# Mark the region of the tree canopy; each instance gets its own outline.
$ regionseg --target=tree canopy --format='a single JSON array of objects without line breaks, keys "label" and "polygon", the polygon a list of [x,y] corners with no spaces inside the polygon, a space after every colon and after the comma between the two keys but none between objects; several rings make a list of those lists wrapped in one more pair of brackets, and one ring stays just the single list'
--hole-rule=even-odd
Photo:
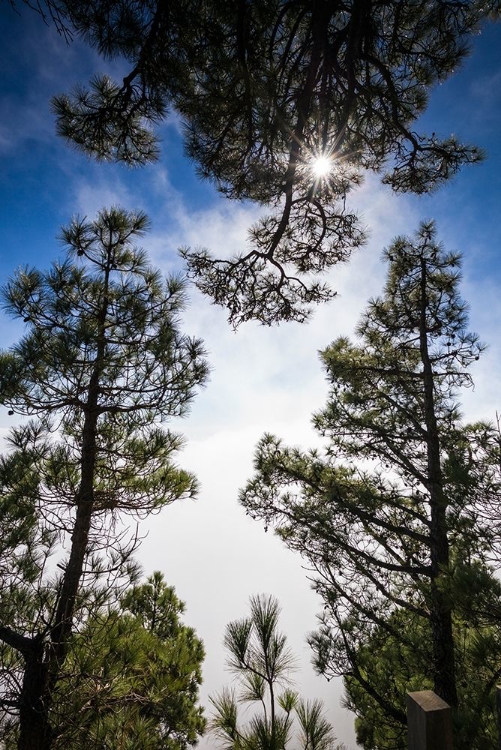
[{"label": "tree canopy", "polygon": [[[499,15],[499,0],[430,1],[320,0],[257,0],[239,2],[186,0],[128,2],[124,0],[45,0],[59,27],[81,36],[107,59],[122,59],[130,67],[123,80],[115,82],[106,74],[97,76],[86,86],[54,98],[59,134],[90,155],[137,165],[158,157],[158,144],[154,129],[172,107],[182,116],[187,151],[203,177],[211,180],[230,198],[253,200],[271,209],[250,231],[248,251],[228,259],[215,257],[205,250],[185,251],[189,270],[197,285],[217,303],[226,306],[234,325],[253,317],[267,324],[284,320],[305,320],[315,303],[330,299],[334,293],[320,275],[364,243],[364,231],[354,213],[346,209],[346,196],[367,170],[382,172],[384,181],[398,191],[429,192],[454,175],[463,164],[480,160],[480,149],[461,143],[455,136],[425,135],[414,129],[434,86],[448,78],[467,54],[472,37],[488,17]],[[324,175],[314,172],[318,157],[328,166]]]},{"label": "tree canopy", "polygon": [[[424,223],[414,239],[400,238],[384,253],[390,267],[384,295],[371,301],[359,324],[357,344],[341,337],[321,354],[332,387],[327,406],[313,420],[326,442],[325,451],[288,448],[272,435],[263,437],[255,458],[256,475],[242,492],[241,499],[249,514],[275,526],[286,545],[304,555],[313,570],[314,585],[325,604],[319,632],[310,636],[318,669],[328,675],[347,675],[358,690],[365,690],[383,712],[402,724],[406,716],[383,681],[372,680],[361,657],[382,633],[404,648],[408,645],[407,629],[395,626],[402,616],[428,635],[421,647],[421,672],[427,675],[435,691],[450,704],[465,709],[458,687],[457,659],[458,631],[454,632],[454,617],[490,624],[489,610],[499,611],[499,591],[492,581],[491,564],[499,566],[500,519],[499,430],[495,424],[462,425],[457,398],[458,387],[471,385],[468,367],[483,350],[476,335],[467,332],[467,307],[459,296],[459,255],[445,252],[436,241],[434,226]],[[461,734],[462,747],[475,747],[476,736]],[[488,666],[492,676],[498,674],[498,662]]]},{"label": "tree canopy", "polygon": [[145,583],[129,588],[116,606],[93,613],[73,642],[58,693],[56,710],[62,724],[55,747],[86,748],[90,742],[104,749],[115,750],[138,747],[148,750],[182,750],[195,744],[205,727],[202,709],[197,703],[204,649],[193,629],[183,625],[180,619],[185,606],[177,597],[173,588],[166,586],[162,574],[156,571]]},{"label": "tree canopy", "polygon": [[0,571],[0,641],[18,655],[14,669],[2,669],[0,706],[19,723],[19,750],[49,750],[55,737],[50,715],[53,701],[74,629],[86,620],[86,612],[95,608],[113,581],[133,581],[134,567],[129,561],[139,539],[137,530],[129,534],[125,515],[137,520],[182,497],[192,497],[198,488],[194,477],[174,464],[172,458],[182,445],[182,438],[160,423],[185,414],[197,388],[204,384],[208,370],[201,342],[180,333],[178,319],[184,304],[184,283],[175,277],[165,280],[149,266],[144,251],[134,244],[148,226],[145,215],[114,209],[101,211],[95,221],[75,219],[62,233],[68,257],[45,273],[24,267],[2,290],[7,311],[26,322],[27,334],[0,359],[0,402],[21,416],[32,417],[11,431],[10,450],[0,464],[0,520],[7,525]]},{"label": "tree canopy", "polygon": [[[463,166],[481,160],[481,151],[452,137],[416,132],[430,92],[460,65],[472,37],[490,15],[499,15],[499,1],[281,0],[249,2],[46,0],[45,5],[62,34],[78,34],[109,60],[122,60],[130,67],[119,83],[104,75],[53,100],[59,134],[88,155],[136,166],[158,158],[156,130],[171,106],[182,118],[186,149],[201,174],[230,199],[253,201],[269,210],[250,230],[248,251],[225,259],[204,250],[183,250],[191,279],[218,304],[226,305],[233,325],[253,318],[265,324],[307,318],[314,304],[335,296],[321,276],[365,242],[365,230],[345,201],[367,171],[378,173],[394,191],[420,193],[433,191]],[[391,269],[384,296],[371,302],[358,330],[360,345],[339,338],[322,356],[333,387],[327,408],[314,419],[328,445],[325,454],[288,448],[271,435],[262,440],[256,459],[257,475],[242,494],[247,512],[275,525],[285,542],[308,558],[325,607],[320,630],[310,638],[320,672],[345,675],[349,699],[360,706],[359,735],[367,745],[402,741],[403,711],[395,692],[408,685],[410,664],[455,708],[464,748],[480,750],[491,735],[487,720],[480,726],[464,717],[469,695],[461,684],[482,662],[486,686],[492,686],[500,670],[481,661],[490,641],[495,655],[500,591],[494,580],[499,544],[499,429],[493,424],[462,425],[455,391],[472,383],[467,368],[482,352],[478,338],[466,331],[466,309],[457,291],[459,257],[442,252],[430,223],[412,240],[400,237],[387,254]],[[184,284],[175,278],[164,284],[132,242],[147,227],[144,215],[104,210],[95,222],[77,220],[63,233],[71,256],[46,275],[25,268],[5,290],[6,305],[28,325],[28,335],[0,360],[0,404],[31,419],[12,431],[9,452],[0,462],[0,521],[7,529],[0,546],[1,703],[6,730],[18,733],[19,749],[50,750],[64,735],[57,718],[64,667],[78,657],[78,636],[97,643],[105,625],[117,656],[142,670],[146,651],[162,652],[149,627],[153,616],[148,608],[139,615],[101,613],[110,584],[135,581],[131,556],[138,539],[123,530],[122,512],[137,519],[197,490],[195,479],[170,461],[181,439],[159,425],[163,419],[181,415],[208,373],[201,344],[177,333]],[[237,697],[225,692],[213,701],[218,715],[213,724],[233,747],[276,747],[287,743],[293,710],[305,732],[305,747],[315,742],[304,727],[326,727],[318,704],[304,704],[289,690],[277,702],[284,716],[275,715],[274,680],[252,644],[253,618],[234,630],[235,666],[251,675],[246,699],[261,701],[266,715],[241,731],[236,720]],[[125,712],[144,741],[164,725],[137,708],[155,700],[135,688]],[[104,699],[130,699],[125,683],[108,674],[117,694],[106,683]],[[104,724],[86,724],[98,739],[118,728],[110,711]],[[375,710],[386,718],[378,734],[366,734]],[[318,748],[330,745],[329,727],[319,735]],[[272,600],[252,602],[255,612]],[[395,679],[389,692],[385,672]]]},{"label": "tree canopy", "polygon": [[[295,659],[287,643],[287,637],[277,629],[280,610],[278,601],[273,596],[262,595],[250,597],[250,617],[228,623],[223,643],[229,652],[228,666],[242,685],[238,696],[234,690],[225,689],[219,694],[210,698],[212,704],[215,709],[210,726],[212,732],[226,750],[281,750],[290,746],[292,742],[303,750],[344,750],[339,745],[333,746],[335,739],[332,727],[324,717],[322,703],[317,700],[302,700],[297,692],[291,689]],[[239,720],[238,702],[254,705],[260,709],[244,727]],[[294,716],[298,731],[294,731]]]},{"label": "tree canopy", "polygon": [[[197,705],[204,649],[192,628],[183,625],[180,619],[184,606],[171,587],[166,586],[161,573],[155,572],[145,583],[132,586],[122,597],[112,590],[104,592],[99,606],[92,609],[70,642],[67,657],[54,694],[51,715],[54,749],[70,747],[77,750],[91,746],[111,750],[130,750],[139,746],[148,750],[181,750],[195,744],[205,725],[201,707]],[[19,727],[16,722],[3,720],[1,734],[6,750],[16,747]],[[5,649],[3,665],[8,653]]]}]

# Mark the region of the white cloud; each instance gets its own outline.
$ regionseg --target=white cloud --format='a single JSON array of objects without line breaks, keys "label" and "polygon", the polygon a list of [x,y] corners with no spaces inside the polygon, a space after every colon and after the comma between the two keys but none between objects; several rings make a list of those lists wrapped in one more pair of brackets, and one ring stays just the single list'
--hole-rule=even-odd
[{"label": "white cloud", "polygon": [[121,180],[117,178],[113,180],[106,179],[101,177],[91,184],[88,180],[76,180],[72,187],[72,194],[69,201],[73,209],[73,213],[86,216],[89,220],[93,220],[101,209],[115,206],[119,206],[127,210],[135,208],[133,198],[127,185]]}]

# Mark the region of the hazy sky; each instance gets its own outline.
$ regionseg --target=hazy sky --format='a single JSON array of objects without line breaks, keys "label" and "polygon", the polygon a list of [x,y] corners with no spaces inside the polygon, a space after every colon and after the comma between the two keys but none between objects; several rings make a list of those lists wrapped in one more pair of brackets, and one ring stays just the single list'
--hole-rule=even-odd
[{"label": "hazy sky", "polygon": [[[202,487],[197,502],[174,504],[143,526],[148,535],[138,553],[146,574],[159,568],[187,605],[186,622],[195,628],[206,644],[204,698],[229,682],[221,642],[226,622],[246,614],[249,595],[264,592],[276,595],[283,607],[282,626],[301,661],[296,683],[305,697],[323,697],[339,738],[355,749],[351,715],[338,706],[343,687],[313,675],[305,634],[315,628],[315,616],[322,606],[311,591],[301,560],[284,549],[276,538],[245,516],[237,501],[238,490],[252,473],[252,455],[257,441],[265,430],[306,448],[318,441],[310,426],[310,414],[324,405],[327,389],[316,353],[340,334],[350,335],[367,299],[381,291],[385,270],[380,261],[380,251],[396,234],[413,233],[420,220],[436,218],[439,237],[449,249],[464,252],[463,295],[471,305],[471,326],[490,347],[473,372],[476,388],[463,394],[465,417],[492,419],[500,408],[501,348],[498,332],[501,321],[500,275],[501,127],[501,27],[489,25],[475,40],[473,53],[454,78],[434,91],[422,128],[445,135],[453,133],[486,149],[488,158],[482,165],[466,168],[452,183],[429,197],[394,196],[371,175],[351,200],[371,232],[368,245],[329,276],[339,295],[330,305],[319,308],[308,325],[287,324],[271,329],[247,323],[235,334],[226,323],[225,313],[193,290],[182,330],[204,338],[213,370],[210,383],[195,401],[189,418],[174,425],[188,440],[179,462],[197,474]],[[52,28],[46,27],[35,14],[24,10],[17,16],[6,1],[0,2],[1,43],[0,142],[0,283],[23,263],[45,268],[62,252],[55,236],[74,213],[93,217],[99,208],[113,204],[145,210],[152,220],[152,230],[143,242],[154,264],[166,271],[182,271],[177,249],[181,246],[206,246],[221,255],[245,248],[247,229],[260,213],[255,205],[229,202],[196,177],[193,165],[184,159],[178,121],[172,115],[161,129],[162,155],[158,163],[139,170],[91,162],[55,137],[49,97],[110,68],[77,42],[68,47]],[[0,314],[0,347],[6,347],[18,339],[23,327]],[[13,419],[0,409],[0,435],[5,435]]]}]

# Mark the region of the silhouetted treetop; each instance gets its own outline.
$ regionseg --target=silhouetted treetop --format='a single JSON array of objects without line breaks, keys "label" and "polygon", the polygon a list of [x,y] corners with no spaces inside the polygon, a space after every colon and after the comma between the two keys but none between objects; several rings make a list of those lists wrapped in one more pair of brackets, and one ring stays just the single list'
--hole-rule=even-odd
[{"label": "silhouetted treetop", "polygon": [[[467,163],[481,159],[479,148],[461,143],[454,135],[422,134],[414,126],[426,107],[430,90],[451,75],[467,54],[471,38],[486,18],[499,12],[499,1],[389,0],[209,0],[140,0],[45,1],[48,8],[107,59],[122,58],[130,67],[122,81],[112,81],[106,74],[95,77],[88,86],[54,98],[58,133],[92,157],[138,165],[156,159],[160,150],[153,126],[165,118],[169,107],[174,107],[183,119],[186,150],[203,177],[212,180],[226,196],[265,203],[272,210],[249,232],[249,251],[229,258],[215,258],[206,251],[185,251],[190,273],[202,291],[227,308],[234,325],[253,317],[267,324],[289,319],[305,320],[313,304],[333,297],[333,291],[316,277],[344,259],[365,240],[356,216],[346,211],[345,198],[351,188],[360,183],[362,170],[377,171],[395,191],[421,193],[435,189]],[[314,165],[322,158],[323,175]]]}]

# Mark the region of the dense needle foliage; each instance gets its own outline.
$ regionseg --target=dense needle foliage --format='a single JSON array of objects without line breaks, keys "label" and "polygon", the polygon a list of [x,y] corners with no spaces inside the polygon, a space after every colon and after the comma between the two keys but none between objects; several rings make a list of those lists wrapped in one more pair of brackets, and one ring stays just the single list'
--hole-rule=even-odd
[{"label": "dense needle foliage", "polygon": [[[463,425],[457,399],[458,388],[472,384],[468,368],[482,350],[476,335],[467,332],[467,309],[459,294],[459,256],[446,252],[436,243],[433,224],[423,224],[415,239],[400,238],[384,253],[390,267],[384,295],[371,301],[357,329],[357,343],[341,337],[321,354],[332,387],[327,406],[313,418],[316,427],[326,439],[326,450],[306,452],[286,446],[275,436],[263,437],[255,458],[256,475],[242,492],[242,504],[252,516],[274,525],[287,546],[301,553],[312,567],[314,584],[325,605],[319,632],[311,636],[317,668],[328,676],[346,675],[351,697],[367,692],[372,709],[383,713],[394,725],[406,725],[402,691],[415,682],[404,664],[420,664],[419,671],[438,694],[462,714],[472,710],[465,687],[478,676],[474,659],[462,658],[458,668],[458,651],[461,638],[489,639],[498,620],[500,593],[490,566],[500,564],[500,438],[497,426],[488,424]],[[397,681],[398,691],[391,690],[393,672],[377,669],[382,640],[394,641],[393,653],[420,650],[405,660]],[[482,748],[480,721],[463,723],[458,742],[465,748]],[[485,687],[491,686],[500,672],[495,647],[492,660],[484,664]],[[369,668],[371,654],[377,666]],[[349,705],[364,705],[354,698]],[[397,625],[403,619],[409,627]]]},{"label": "dense needle foliage", "polygon": [[[172,459],[183,443],[181,437],[162,426],[161,422],[184,415],[196,389],[206,381],[207,367],[201,342],[179,333],[178,318],[184,304],[184,285],[178,278],[164,279],[148,265],[145,253],[134,244],[147,228],[146,216],[115,209],[101,211],[94,222],[76,219],[62,233],[68,256],[45,273],[24,267],[4,288],[5,309],[26,323],[26,334],[0,360],[0,402],[10,408],[10,412],[32,418],[11,430],[10,449],[0,464],[0,517],[6,528],[0,566],[0,639],[6,647],[6,661],[0,674],[0,707],[19,724],[19,750],[50,750],[56,731],[51,719],[52,704],[74,631],[98,605],[110,584],[135,579],[130,557],[139,540],[137,530],[129,534],[124,513],[137,520],[182,497],[192,497],[198,488],[194,476],[176,467]],[[10,669],[11,652],[17,652],[14,668]]]},{"label": "dense needle foliage", "polygon": [[[251,0],[173,0],[111,0],[46,0],[45,5],[67,32],[80,35],[106,58],[124,60],[129,67],[123,80],[114,82],[107,74],[96,75],[89,85],[54,98],[58,133],[95,158],[141,165],[159,156],[154,126],[164,120],[170,106],[182,116],[187,151],[203,177],[212,180],[227,197],[264,203],[270,211],[250,229],[247,251],[227,259],[202,250],[185,251],[190,274],[200,288],[217,303],[226,306],[233,325],[252,318],[267,324],[290,319],[305,321],[315,303],[330,299],[334,294],[321,275],[364,243],[364,231],[354,213],[346,208],[346,197],[367,170],[383,173],[383,181],[398,191],[429,192],[454,175],[463,164],[479,161],[481,152],[450,135],[418,133],[415,124],[426,107],[430,90],[453,74],[467,53],[472,38],[489,16],[499,15],[499,0],[426,1],[410,0]],[[314,172],[318,157],[329,164],[323,177]]]}]

